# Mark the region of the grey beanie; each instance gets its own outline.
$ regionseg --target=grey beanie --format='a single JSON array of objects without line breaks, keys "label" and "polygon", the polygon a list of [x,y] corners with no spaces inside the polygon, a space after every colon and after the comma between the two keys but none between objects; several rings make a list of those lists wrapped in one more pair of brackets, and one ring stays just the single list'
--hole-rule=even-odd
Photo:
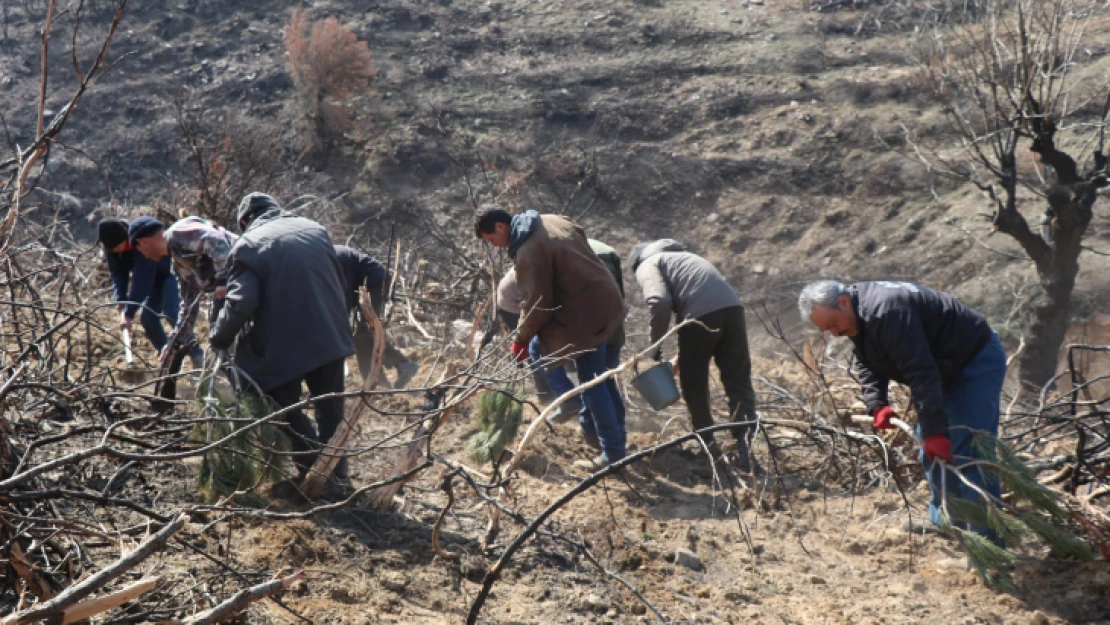
[{"label": "grey beanie", "polygon": [[280,205],[270,196],[264,193],[258,192],[252,192],[244,197],[240,202],[237,209],[236,222],[241,232],[245,231],[251,222],[258,216],[268,211],[276,209],[280,210]]}]

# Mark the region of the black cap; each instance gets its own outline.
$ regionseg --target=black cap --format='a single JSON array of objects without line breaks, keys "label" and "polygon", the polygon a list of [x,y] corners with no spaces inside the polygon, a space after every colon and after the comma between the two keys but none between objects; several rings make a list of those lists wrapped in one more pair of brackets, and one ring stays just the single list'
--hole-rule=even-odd
[{"label": "black cap", "polygon": [[128,229],[129,225],[127,221],[114,218],[109,218],[99,222],[98,227],[98,240],[106,249],[111,250],[120,244],[128,240]]}]

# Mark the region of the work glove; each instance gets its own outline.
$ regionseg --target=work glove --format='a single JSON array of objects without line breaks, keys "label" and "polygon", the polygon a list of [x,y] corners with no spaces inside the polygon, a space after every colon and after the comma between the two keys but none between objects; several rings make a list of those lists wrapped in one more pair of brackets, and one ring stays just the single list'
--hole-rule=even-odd
[{"label": "work glove", "polygon": [[515,362],[522,363],[526,361],[528,357],[528,350],[527,345],[513,341],[510,347]]},{"label": "work glove", "polygon": [[942,434],[938,434],[924,438],[924,448],[925,456],[928,461],[934,461],[937,457],[950,463],[952,462],[951,443],[947,435]]},{"label": "work glove", "polygon": [[895,417],[895,413],[891,407],[887,406],[881,406],[872,411],[873,421],[872,425],[875,430],[882,430],[893,429],[895,426],[891,423],[891,419]]}]

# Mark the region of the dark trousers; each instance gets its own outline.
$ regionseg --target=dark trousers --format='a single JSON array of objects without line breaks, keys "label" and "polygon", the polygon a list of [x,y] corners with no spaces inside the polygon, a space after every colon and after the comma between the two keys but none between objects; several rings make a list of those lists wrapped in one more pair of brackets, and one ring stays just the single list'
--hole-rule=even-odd
[{"label": "dark trousers", "polygon": [[[756,417],[756,400],[751,381],[751,363],[743,306],[724,308],[697,318],[714,332],[697,325],[691,325],[678,330],[678,359],[681,389],[694,430],[710,427],[714,424],[710,408],[709,369],[711,359],[716,363],[728,400],[732,421],[754,421]],[[741,452],[745,452],[755,425],[732,431],[741,446]]]},{"label": "dark trousers", "polygon": [[[363,380],[369,374],[375,342],[374,336],[368,325],[362,317],[358,315],[355,322],[354,340],[360,372]],[[390,368],[395,369],[408,360],[406,356],[388,340],[387,335],[383,358],[383,368]]]},{"label": "dark trousers", "polygon": [[[301,474],[306,473],[315,461],[317,450],[333,436],[344,416],[344,402],[343,397],[313,402],[318,433],[311,420],[299,409],[286,413],[285,418],[291,430],[290,436],[292,449],[296,454],[293,459]],[[308,372],[303,378],[294,379],[266,392],[282,409],[302,401],[302,382],[307,385],[311,397],[344,391],[344,359],[339,359]]]}]

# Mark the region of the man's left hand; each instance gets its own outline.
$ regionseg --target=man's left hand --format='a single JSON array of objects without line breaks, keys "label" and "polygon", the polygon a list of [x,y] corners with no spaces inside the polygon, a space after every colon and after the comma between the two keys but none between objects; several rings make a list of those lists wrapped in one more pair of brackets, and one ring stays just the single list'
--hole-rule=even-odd
[{"label": "man's left hand", "polygon": [[941,434],[925,437],[923,445],[926,459],[933,462],[937,457],[945,461],[951,463],[953,459],[951,451],[951,443],[947,435]]}]

